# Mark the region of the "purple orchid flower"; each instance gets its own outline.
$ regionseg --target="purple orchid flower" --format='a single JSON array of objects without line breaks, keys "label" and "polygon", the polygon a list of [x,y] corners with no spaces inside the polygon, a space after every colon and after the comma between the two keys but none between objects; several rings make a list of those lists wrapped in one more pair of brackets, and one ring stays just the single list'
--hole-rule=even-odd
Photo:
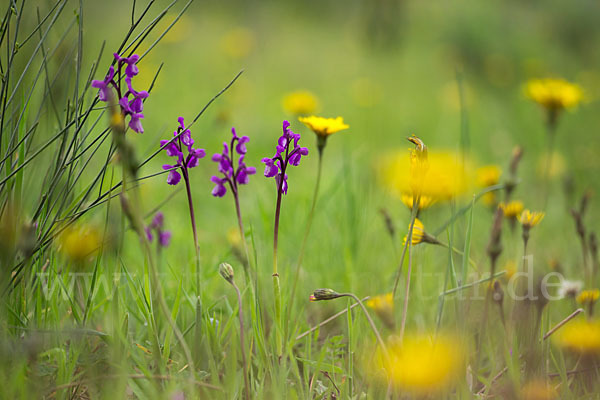
[{"label": "purple orchid flower", "polygon": [[300,134],[295,134],[290,128],[290,123],[287,121],[283,121],[283,135],[279,137],[275,155],[271,158],[264,158],[261,160],[265,165],[264,176],[268,178],[275,177],[278,192],[282,194],[287,194],[288,187],[286,170],[289,165],[298,166],[302,157],[308,155],[308,148],[297,145],[300,139]]},{"label": "purple orchid flower", "polygon": [[[227,191],[226,183],[230,187],[234,196],[237,201],[238,191],[238,185],[249,183],[249,175],[256,174],[256,168],[247,166],[243,160],[247,151],[246,144],[250,140],[248,136],[238,137],[235,128],[232,128],[232,138],[229,143],[223,142],[223,152],[214,154],[211,160],[218,163],[218,170],[224,177],[212,176],[211,181],[216,184],[211,194],[216,197],[223,197]],[[237,164],[237,168],[234,167],[234,150],[240,156]]]},{"label": "purple orchid flower", "polygon": [[[206,154],[204,149],[196,149],[192,147],[194,140],[192,139],[190,130],[185,127],[183,117],[178,117],[179,126],[173,134],[175,138],[168,140],[161,140],[160,143],[161,148],[164,148],[168,156],[177,158],[177,162],[173,165],[169,164],[163,164],[163,170],[170,170],[167,179],[168,185],[177,185],[180,181],[182,177],[179,171],[181,171],[188,185],[188,169],[198,166],[200,159],[204,158]],[[187,151],[187,156],[184,157],[184,147]]]},{"label": "purple orchid flower", "polygon": [[155,232],[158,238],[158,243],[160,247],[166,247],[170,244],[171,232],[164,230],[164,216],[162,212],[158,212],[154,217],[150,225],[145,227],[145,231],[148,241],[152,242],[154,237]]},{"label": "purple orchid flower", "polygon": [[[139,69],[136,64],[140,57],[136,54],[129,57],[121,57],[118,53],[114,53],[115,62],[117,66],[116,71],[114,66],[110,66],[109,71],[104,80],[92,80],[92,87],[99,89],[98,95],[99,101],[110,101],[112,94],[112,90],[116,91],[118,102],[120,106],[123,117],[130,117],[128,126],[134,131],[138,133],[143,133],[144,131],[141,120],[145,116],[142,114],[143,108],[143,102],[149,95],[147,91],[137,91],[132,86],[132,78],[139,73]],[[127,90],[121,85],[121,71],[125,65],[125,79]]]}]

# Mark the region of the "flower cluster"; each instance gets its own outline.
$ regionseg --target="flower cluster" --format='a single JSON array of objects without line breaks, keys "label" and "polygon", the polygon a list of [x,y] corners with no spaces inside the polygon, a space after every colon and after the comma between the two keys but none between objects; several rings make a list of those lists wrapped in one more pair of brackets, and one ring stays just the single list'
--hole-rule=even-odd
[{"label": "flower cluster", "polygon": [[150,225],[145,227],[145,231],[148,241],[152,241],[154,237],[154,233],[156,233],[158,241],[159,246],[163,247],[167,247],[169,245],[171,237],[171,232],[163,229],[164,223],[164,216],[162,212],[158,212],[154,217]]},{"label": "flower cluster", "polygon": [[[132,78],[138,74],[139,70],[136,64],[140,57],[136,54],[129,57],[121,57],[118,53],[114,53],[117,67],[111,66],[104,80],[92,80],[92,87],[97,88],[99,100],[107,102],[111,100],[112,96],[111,86],[117,92],[118,100],[123,117],[130,116],[129,127],[137,133],[143,133],[143,128],[140,120],[145,117],[142,113],[143,109],[143,100],[149,96],[148,91],[136,91],[132,86]],[[127,90],[121,86],[122,69],[124,68],[125,80],[127,86]]]},{"label": "flower cluster", "polygon": [[[190,130],[185,128],[183,117],[178,117],[179,126],[173,134],[175,139],[160,140],[160,146],[165,149],[168,156],[176,157],[177,161],[175,165],[166,164],[162,165],[164,170],[170,170],[167,180],[167,184],[176,185],[181,181],[181,176],[177,170],[180,168],[187,180],[187,170],[197,166],[199,159],[203,158],[206,154],[204,149],[197,149],[193,148],[194,140],[192,139]],[[187,148],[187,155],[184,159],[183,148]]]},{"label": "flower cluster", "polygon": [[[227,191],[225,184],[229,184],[233,192],[234,196],[237,196],[238,184],[248,184],[250,175],[256,174],[256,168],[247,166],[243,160],[247,151],[246,144],[250,141],[248,136],[237,137],[235,128],[232,128],[232,138],[229,144],[226,142],[222,143],[224,148],[222,153],[215,153],[211,159],[219,164],[218,170],[223,175],[222,179],[218,176],[212,176],[211,181],[216,184],[211,194],[216,197],[223,197]],[[239,156],[237,170],[234,166],[234,150]]]},{"label": "flower cluster", "polygon": [[271,158],[264,158],[261,160],[265,165],[264,177],[275,177],[279,193],[283,194],[287,194],[288,187],[286,170],[288,165],[298,166],[302,156],[308,155],[308,149],[305,147],[301,147],[297,144],[300,139],[300,134],[296,134],[289,128],[290,124],[288,121],[283,121],[283,134],[278,140],[278,144],[276,147],[276,154]]}]

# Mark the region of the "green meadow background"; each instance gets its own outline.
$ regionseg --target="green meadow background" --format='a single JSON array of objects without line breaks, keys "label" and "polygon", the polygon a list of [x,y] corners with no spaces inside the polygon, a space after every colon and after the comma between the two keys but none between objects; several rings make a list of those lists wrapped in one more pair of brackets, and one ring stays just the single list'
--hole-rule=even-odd
[{"label": "green meadow background", "polygon": [[[161,68],[144,110],[144,134],[127,133],[140,161],[157,149],[161,139],[170,138],[180,115],[190,122],[208,101],[243,69],[241,77],[209,107],[191,130],[197,147],[206,149],[207,157],[190,174],[199,235],[204,304],[210,316],[221,321],[234,321],[235,294],[218,273],[219,262],[231,262],[241,286],[244,272],[227,239],[238,227],[230,191],[224,198],[213,198],[210,178],[217,170],[209,156],[222,150],[222,141],[229,141],[231,127],[250,138],[246,162],[258,171],[240,191],[243,218],[252,254],[256,257],[263,313],[272,313],[271,279],[273,226],[276,192],[274,180],[264,178],[261,158],[273,156],[283,120],[288,119],[310,153],[298,166],[289,170],[289,192],[283,199],[280,232],[279,266],[284,296],[289,296],[291,280],[303,236],[317,170],[316,136],[282,108],[282,97],[295,90],[311,90],[320,100],[319,116],[342,116],[351,128],[329,137],[324,157],[322,184],[291,317],[299,333],[349,304],[344,300],[309,304],[308,296],[315,288],[326,287],[364,297],[391,292],[410,211],[378,181],[376,172],[385,154],[408,151],[411,145],[405,138],[415,133],[433,150],[466,151],[476,165],[498,164],[505,173],[515,145],[525,150],[519,170],[520,181],[513,198],[524,200],[526,209],[543,209],[541,160],[547,149],[544,112],[524,95],[524,84],[530,78],[561,77],[580,84],[586,93],[584,103],[560,116],[556,145],[562,170],[553,177],[545,220],[533,230],[529,246],[537,272],[550,271],[550,260],[558,260],[567,279],[583,279],[580,246],[569,211],[587,189],[594,193],[586,220],[590,232],[599,229],[600,113],[598,98],[600,91],[600,3],[591,0],[505,1],[307,1],[201,1],[193,2],[157,46],[138,63],[140,74],[133,80],[136,88],[147,89]],[[172,236],[171,245],[161,253],[161,273],[167,302],[172,304],[183,288],[179,320],[183,331],[193,321],[195,304],[193,240],[183,182],[175,188],[166,184],[166,174],[143,181],[140,188],[144,213],[160,206]],[[94,79],[102,79],[131,21],[130,1],[83,1],[83,46],[82,71],[89,71],[102,46],[104,53]],[[414,249],[414,279],[408,318],[408,331],[435,329],[438,300],[448,262],[448,250],[422,244]],[[74,73],[77,26],[70,24],[80,4],[70,1],[48,37],[49,43],[66,33],[67,38],[48,67],[65,75]],[[489,267],[486,252],[493,215],[483,204],[474,205],[471,256],[480,271],[470,270],[471,280],[485,277]],[[140,274],[145,263],[135,233],[125,231],[118,258],[109,255],[102,260],[98,273],[110,274],[124,267]],[[39,199],[40,174],[54,155],[46,154],[25,169],[23,200],[19,207],[28,216]],[[422,213],[421,219],[431,233],[444,224],[455,210],[468,204],[479,187],[450,203],[439,203]],[[119,289],[123,308],[129,315],[132,342],[149,348],[144,321],[126,284]],[[101,332],[111,323],[111,295],[101,289],[94,299],[89,325]],[[499,269],[522,256],[520,230],[510,231],[506,223]],[[68,312],[69,304],[58,296],[50,303],[55,309],[40,328],[55,329],[72,325]],[[176,1],[137,53],[142,54],[187,5]],[[354,313],[357,326],[349,345],[360,354],[360,344],[373,338],[364,319]],[[106,160],[108,140],[92,161],[80,184],[82,191]],[[51,109],[40,119],[49,129],[37,133],[32,149],[49,138],[55,123]],[[105,205],[85,215],[82,221],[104,227],[108,217]],[[468,218],[459,218],[454,226],[453,244],[463,249]],[[141,169],[140,176],[156,173],[171,159],[162,153]],[[37,6],[43,16],[54,3],[35,1],[23,24],[32,30]],[[126,226],[114,201],[106,229],[117,232]],[[348,322],[343,317],[323,330],[322,337],[346,334]],[[449,330],[457,329],[456,307],[447,302],[442,326]],[[398,231],[395,241],[389,237],[379,210],[388,210]],[[569,313],[569,304],[557,302],[554,323]],[[157,1],[149,11],[148,21],[171,3]],[[72,94],[73,88],[57,84],[57,97]],[[51,251],[52,265],[58,270],[66,261]],[[219,344],[227,348],[237,341],[235,334]],[[146,355],[132,345],[137,362]],[[91,90],[84,102],[89,105],[96,90]],[[459,81],[466,100],[461,108]],[[17,378],[4,371],[4,382]],[[22,51],[32,51],[36,43],[30,42]],[[121,175],[113,162],[115,180]],[[137,1],[138,11],[148,2]],[[447,243],[446,231],[438,237]],[[463,260],[455,254],[457,267]]]}]

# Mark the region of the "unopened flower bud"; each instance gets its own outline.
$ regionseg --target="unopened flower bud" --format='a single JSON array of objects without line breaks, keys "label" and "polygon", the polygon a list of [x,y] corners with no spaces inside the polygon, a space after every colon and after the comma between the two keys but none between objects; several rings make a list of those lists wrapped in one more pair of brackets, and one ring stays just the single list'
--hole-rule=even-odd
[{"label": "unopened flower bud", "polygon": [[309,300],[312,301],[330,300],[335,299],[341,297],[341,295],[333,290],[328,288],[324,288],[322,289],[317,289],[310,295]]},{"label": "unopened flower bud", "polygon": [[219,266],[219,272],[222,277],[229,282],[233,282],[232,281],[234,277],[234,272],[233,268],[230,264],[226,263],[221,263]]}]

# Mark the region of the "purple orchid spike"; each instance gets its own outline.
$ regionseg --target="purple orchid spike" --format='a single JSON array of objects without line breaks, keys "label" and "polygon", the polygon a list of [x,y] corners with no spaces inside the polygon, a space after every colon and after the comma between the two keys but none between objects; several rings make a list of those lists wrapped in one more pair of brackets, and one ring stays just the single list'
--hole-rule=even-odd
[{"label": "purple orchid spike", "polygon": [[[173,134],[175,138],[170,140],[161,140],[160,145],[166,152],[169,157],[176,157],[177,161],[174,165],[168,164],[163,165],[163,170],[171,170],[168,175],[167,182],[170,185],[176,185],[180,182],[182,175],[177,171],[181,171],[188,186],[188,170],[197,166],[200,159],[204,158],[206,154],[204,149],[196,149],[192,147],[194,140],[192,139],[190,130],[185,128],[183,117],[178,117],[179,126]],[[183,149],[187,149],[187,156],[184,157]]]},{"label": "purple orchid spike", "polygon": [[164,230],[164,216],[162,212],[158,212],[154,217],[150,225],[145,227],[145,230],[148,241],[152,242],[154,237],[155,232],[158,238],[158,243],[160,247],[166,247],[170,244],[171,232]]},{"label": "purple orchid spike", "polygon": [[284,120],[282,127],[283,132],[282,136],[278,138],[276,149],[276,154],[271,158],[264,158],[261,160],[265,165],[264,176],[268,178],[275,177],[278,190],[280,194],[287,194],[288,187],[286,170],[289,165],[298,166],[302,157],[308,155],[308,148],[297,145],[300,139],[300,134],[295,134],[290,128],[290,123]]},{"label": "purple orchid spike", "polygon": [[[105,102],[110,101],[112,94],[112,90],[116,91],[117,97],[123,117],[130,117],[128,125],[132,130],[138,133],[143,133],[144,131],[141,121],[144,117],[143,110],[143,102],[149,95],[147,91],[138,91],[133,88],[131,79],[139,73],[139,69],[136,64],[140,57],[136,54],[129,57],[121,57],[118,53],[114,53],[116,65],[116,72],[114,66],[110,66],[109,71],[104,80],[92,80],[92,87],[99,89],[98,96],[99,100]],[[125,68],[125,73],[126,91],[121,82],[121,74],[124,66]]]},{"label": "purple orchid spike", "polygon": [[[237,202],[238,190],[238,185],[249,183],[249,175],[256,174],[256,168],[247,166],[243,160],[247,151],[246,144],[250,140],[248,136],[237,137],[235,128],[232,128],[232,138],[229,143],[223,142],[223,149],[222,153],[217,153],[212,156],[212,161],[218,162],[218,170],[224,177],[212,176],[211,181],[216,184],[211,194],[216,197],[223,197],[227,191],[226,183],[231,189],[233,194]],[[234,148],[236,153],[240,156],[237,163],[237,168],[234,167]]]}]

